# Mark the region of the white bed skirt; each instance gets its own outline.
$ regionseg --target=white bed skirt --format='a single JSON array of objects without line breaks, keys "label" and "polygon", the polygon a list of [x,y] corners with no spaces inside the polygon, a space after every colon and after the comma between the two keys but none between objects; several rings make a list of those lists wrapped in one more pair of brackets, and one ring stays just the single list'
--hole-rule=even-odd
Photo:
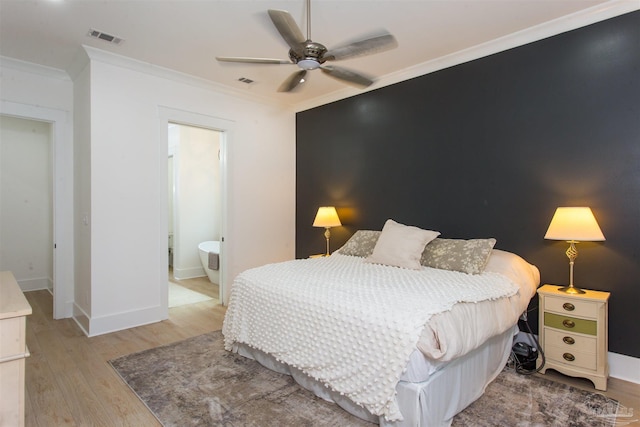
[{"label": "white bed skirt", "polygon": [[454,416],[480,397],[489,383],[495,379],[505,366],[511,350],[513,337],[518,331],[517,325],[500,335],[495,336],[473,351],[448,363],[423,382],[416,383],[400,381],[396,388],[398,401],[403,420],[390,423],[359,406],[339,393],[333,391],[296,368],[291,367],[276,360],[273,356],[243,344],[235,343],[233,351],[246,357],[254,359],[264,366],[274,371],[292,376],[298,384],[322,398],[337,404],[350,413],[362,419],[388,427],[431,427],[450,426]]}]

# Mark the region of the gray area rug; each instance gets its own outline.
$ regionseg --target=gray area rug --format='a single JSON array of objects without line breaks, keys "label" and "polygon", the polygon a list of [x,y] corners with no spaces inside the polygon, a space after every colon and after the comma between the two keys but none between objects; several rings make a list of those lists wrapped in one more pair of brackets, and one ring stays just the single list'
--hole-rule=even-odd
[{"label": "gray area rug", "polygon": [[[322,400],[300,386],[289,376],[270,371],[254,361],[224,350],[222,333],[217,331],[164,346],[121,357],[110,361],[112,366],[164,426],[370,426],[374,425],[352,416],[336,405]],[[454,418],[453,426],[614,426],[618,402],[597,393],[580,390],[535,376],[523,376],[506,369],[488,387],[483,396]]]}]

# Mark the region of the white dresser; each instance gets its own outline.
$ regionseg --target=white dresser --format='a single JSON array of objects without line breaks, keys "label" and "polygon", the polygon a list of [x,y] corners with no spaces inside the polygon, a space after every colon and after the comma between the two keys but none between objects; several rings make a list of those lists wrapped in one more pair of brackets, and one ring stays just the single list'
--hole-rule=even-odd
[{"label": "white dresser", "polygon": [[29,356],[26,344],[26,316],[32,314],[32,309],[11,272],[3,270],[0,274],[0,427],[9,426],[24,426],[25,396],[25,358]]}]

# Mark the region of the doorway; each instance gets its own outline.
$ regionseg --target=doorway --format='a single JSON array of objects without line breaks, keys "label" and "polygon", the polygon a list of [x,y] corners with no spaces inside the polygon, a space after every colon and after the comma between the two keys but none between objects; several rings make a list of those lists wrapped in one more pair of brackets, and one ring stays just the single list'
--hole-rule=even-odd
[{"label": "doorway", "polygon": [[8,116],[0,116],[0,243],[0,270],[11,270],[23,291],[47,289],[52,293],[54,288],[53,271],[53,198],[51,123]]},{"label": "doorway", "polygon": [[[42,261],[26,261],[25,265],[18,265],[17,270],[24,268],[33,275],[26,275],[27,283],[20,283],[25,289],[48,288],[53,294],[53,319],[70,318],[73,312],[74,271],[73,266],[73,142],[71,138],[71,126],[68,111],[6,101],[0,101],[1,117],[22,119],[28,122],[43,124],[47,127],[48,143],[49,148],[48,157],[50,200],[50,211],[51,233],[49,241],[43,245],[50,250],[44,257],[51,259],[51,272],[36,276],[36,264]],[[2,251],[10,251],[10,246],[2,237]],[[14,269],[13,265],[7,265],[3,262],[2,269]],[[21,272],[15,276],[21,282]],[[8,203],[3,196],[2,205]],[[38,260],[45,259],[39,256]]]},{"label": "doorway", "polygon": [[168,194],[168,223],[167,250],[169,269],[169,308],[202,301],[202,295],[220,300],[220,266],[219,262],[222,231],[221,163],[220,159],[222,132],[201,127],[171,122],[168,125]]},{"label": "doorway", "polygon": [[[159,106],[159,130],[160,140],[158,156],[162,189],[160,190],[161,206],[169,207],[169,188],[174,184],[169,182],[169,165],[168,156],[172,156],[173,169],[175,169],[180,153],[168,153],[169,135],[170,125],[183,125],[190,127],[215,131],[219,137],[219,154],[215,153],[219,163],[220,193],[220,226],[219,239],[220,243],[218,299],[222,305],[226,305],[228,296],[225,291],[228,286],[226,273],[231,257],[227,246],[232,237],[228,225],[227,180],[228,166],[231,156],[232,138],[234,123],[228,120],[192,112]],[[168,242],[169,238],[169,208],[160,210],[159,233],[158,237],[160,244],[158,254],[165,271],[161,271],[160,293],[161,305],[165,310],[168,319],[168,289],[170,280],[167,266],[169,262]],[[204,280],[209,281],[200,262],[193,267],[194,249],[197,255],[197,242],[195,249],[191,243],[187,250],[191,252],[192,267],[198,269],[196,273],[188,268],[180,266],[179,277],[202,276],[196,279],[183,278],[179,280]],[[184,234],[183,230],[173,228],[173,239],[172,261],[174,266],[182,256],[180,252],[185,250],[180,243],[176,246],[176,234]],[[174,198],[182,197],[178,190],[173,196],[175,204],[182,203]],[[174,211],[174,224],[176,220]]]}]

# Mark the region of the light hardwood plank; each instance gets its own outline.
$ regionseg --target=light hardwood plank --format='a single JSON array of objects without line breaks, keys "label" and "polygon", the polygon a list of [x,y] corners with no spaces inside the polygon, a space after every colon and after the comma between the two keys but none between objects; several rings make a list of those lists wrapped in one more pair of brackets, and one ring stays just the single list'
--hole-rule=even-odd
[{"label": "light hardwood plank", "polygon": [[[26,359],[26,427],[76,426],[160,426],[157,420],[110,366],[108,361],[117,357],[178,341],[212,331],[221,329],[226,309],[213,300],[169,309],[169,320],[90,338],[86,337],[74,321],[69,319],[52,320],[52,297],[48,291],[35,291],[25,294],[33,309],[33,314],[27,318],[27,342],[32,355]],[[640,414],[640,386],[610,377],[608,391],[602,393],[619,401],[625,408],[634,409],[634,417],[621,417],[616,425],[640,427],[640,422],[628,422],[637,419]],[[593,386],[588,380],[567,377],[550,369],[544,377],[594,392]],[[208,280],[202,286],[206,288]]]},{"label": "light hardwood plank", "polygon": [[34,291],[26,294],[34,313],[27,320],[27,342],[32,354],[26,361],[26,412],[25,423],[27,427],[76,426],[161,426],[153,415],[109,365],[108,361],[117,357],[181,340],[204,333],[221,329],[225,309],[214,300],[170,309],[169,320],[91,338],[85,336],[72,319],[52,320],[52,297],[48,291]]},{"label": "light hardwood plank", "polygon": [[25,426],[74,426],[76,425],[63,393],[56,380],[56,375],[47,361],[46,357],[42,354],[33,354],[26,360],[25,383],[25,388],[26,400],[30,402],[25,407]]}]

